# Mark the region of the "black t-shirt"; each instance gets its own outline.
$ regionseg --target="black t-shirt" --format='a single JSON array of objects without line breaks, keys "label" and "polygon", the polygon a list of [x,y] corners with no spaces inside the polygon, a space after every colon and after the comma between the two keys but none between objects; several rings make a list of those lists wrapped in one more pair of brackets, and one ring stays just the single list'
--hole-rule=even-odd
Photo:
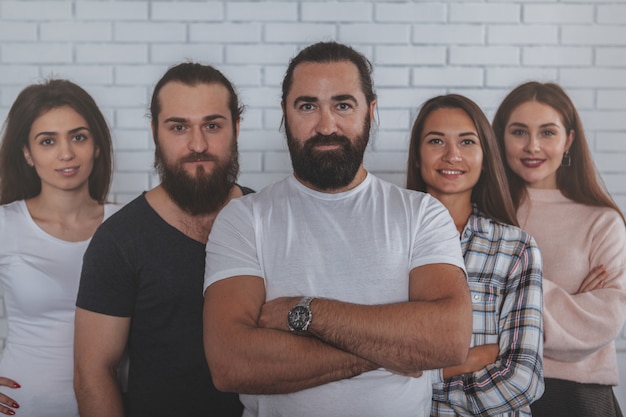
[{"label": "black t-shirt", "polygon": [[[113,215],[98,228],[85,252],[77,303],[78,307],[103,314],[131,318],[128,346],[130,364],[128,379],[128,417],[182,416],[241,416],[243,410],[236,393],[220,393],[213,385],[203,349],[203,329],[202,322],[205,245],[187,236],[164,221],[152,208],[142,194]],[[242,187],[245,194],[253,191]]]}]

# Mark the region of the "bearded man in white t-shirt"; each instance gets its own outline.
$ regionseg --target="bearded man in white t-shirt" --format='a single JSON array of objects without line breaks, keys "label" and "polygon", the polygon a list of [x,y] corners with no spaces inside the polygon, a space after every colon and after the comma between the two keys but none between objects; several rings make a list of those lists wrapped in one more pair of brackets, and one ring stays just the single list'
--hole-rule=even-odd
[{"label": "bearded man in white t-shirt", "polygon": [[472,315],[458,233],[446,209],[431,196],[399,188],[368,173],[362,163],[376,104],[369,60],[350,47],[336,42],[321,42],[305,48],[291,61],[283,82],[282,106],[285,130],[295,173],[255,194],[231,201],[216,218],[207,246],[204,317],[205,352],[216,388],[240,393],[245,416],[395,416],[429,416],[432,391],[429,370],[463,363],[467,355],[472,328]]}]

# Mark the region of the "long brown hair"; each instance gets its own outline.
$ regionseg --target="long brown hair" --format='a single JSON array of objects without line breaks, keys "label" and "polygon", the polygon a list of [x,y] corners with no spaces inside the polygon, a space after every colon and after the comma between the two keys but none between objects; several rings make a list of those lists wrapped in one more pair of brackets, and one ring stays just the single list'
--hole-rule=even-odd
[{"label": "long brown hair", "polygon": [[87,123],[99,152],[88,180],[90,197],[101,203],[105,201],[109,190],[112,168],[112,148],[110,131],[104,117],[93,99],[84,89],[68,80],[58,79],[51,79],[39,84],[32,84],[21,91],[10,109],[4,126],[0,148],[0,204],[6,204],[14,201],[36,197],[41,191],[41,181],[35,170],[27,164],[23,152],[24,147],[29,148],[29,136],[31,127],[35,120],[47,111],[60,107],[69,106],[84,118]]},{"label": "long brown hair", "polygon": [[[494,117],[493,128],[497,138],[502,158],[506,161],[504,141],[505,130],[511,114],[519,105],[531,101],[535,101],[549,106],[559,113],[567,134],[574,131],[574,139],[568,153],[571,159],[570,166],[560,166],[557,171],[557,186],[563,195],[576,202],[591,206],[608,207],[616,210],[622,217],[626,221],[620,209],[611,197],[596,170],[580,117],[573,103],[563,88],[553,83],[541,83],[533,81],[522,84],[511,91],[505,98],[499,107]],[[517,209],[527,193],[524,181],[505,164],[506,171],[511,191],[511,196]]]},{"label": "long brown hair", "polygon": [[417,116],[412,128],[409,149],[407,172],[407,188],[418,191],[426,192],[426,185],[421,175],[419,166],[420,160],[420,144],[424,125],[427,118],[433,111],[444,108],[459,109],[465,112],[469,116],[477,130],[483,154],[483,162],[482,171],[477,183],[473,188],[471,198],[472,202],[484,213],[491,218],[497,221],[517,226],[516,214],[514,206],[509,193],[509,188],[503,162],[498,147],[497,141],[488,119],[476,103],[466,97],[455,94],[433,97],[423,104]]}]

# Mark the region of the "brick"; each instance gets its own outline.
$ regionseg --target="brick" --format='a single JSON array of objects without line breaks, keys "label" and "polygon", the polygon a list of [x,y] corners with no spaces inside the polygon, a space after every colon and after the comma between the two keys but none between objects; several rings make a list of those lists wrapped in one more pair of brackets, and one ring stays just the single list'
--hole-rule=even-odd
[{"label": "brick", "polygon": [[182,42],[186,40],[186,27],[183,23],[147,22],[136,22],[130,23],[124,22],[120,22],[114,25],[114,39],[118,42],[160,42],[167,43]]},{"label": "brick", "polygon": [[448,23],[441,25],[414,25],[412,29],[412,42],[416,44],[440,45],[457,44],[463,45],[466,44],[484,44],[485,36],[485,27],[482,25],[469,25]]},{"label": "brick", "polygon": [[595,68],[565,68],[560,70],[560,76],[562,83],[569,86],[584,87],[609,88],[622,88],[626,87],[626,68]]},{"label": "brick", "polygon": [[107,1],[75,1],[76,18],[83,20],[125,21],[127,20],[140,21],[148,20],[148,8],[149,2],[145,1],[117,1],[113,2]]},{"label": "brick", "polygon": [[96,100],[101,106],[117,108],[134,107],[138,106],[141,107],[146,108],[146,88],[139,86],[95,86],[90,88],[90,92]]},{"label": "brick", "polygon": [[224,19],[224,6],[222,2],[213,1],[205,2],[178,1],[176,2],[153,2],[150,2],[150,17],[152,21],[220,21]]},{"label": "brick", "polygon": [[286,177],[290,173],[274,173],[252,172],[248,172],[242,171],[238,179],[238,183],[244,185],[253,189],[259,191],[265,187]]},{"label": "brick", "polygon": [[379,24],[370,23],[366,24],[358,24],[340,25],[339,30],[339,41],[349,44],[383,44],[408,43],[410,39],[410,26],[403,24]]},{"label": "brick", "polygon": [[[263,124],[263,110],[245,107],[240,126],[240,130],[260,130],[264,127]],[[240,101],[240,105],[241,104],[245,106],[247,104]]]},{"label": "brick", "polygon": [[277,65],[265,66],[263,73],[263,81],[264,85],[272,87],[277,87],[281,88],[283,79],[285,74],[288,63],[285,61],[284,65]]},{"label": "brick", "polygon": [[286,145],[286,141],[282,133],[278,132],[277,128],[271,131],[262,131],[258,132],[248,131],[241,131],[240,133],[238,142],[240,151],[279,151],[287,149]]},{"label": "brick", "polygon": [[445,66],[447,67],[424,67],[412,69],[412,85],[416,86],[433,87],[441,86],[446,87],[458,87],[479,86],[483,85],[484,73],[483,68],[453,67]]},{"label": "brick", "polygon": [[132,63],[147,63],[147,46],[139,44],[118,44],[112,43],[110,44],[81,44],[76,46],[76,61],[79,63],[95,63],[99,64],[108,63],[125,64]]},{"label": "brick", "polygon": [[[611,194],[626,194],[626,181],[624,181],[624,174],[604,174],[603,172],[602,177],[607,188]],[[626,205],[621,205],[622,211]]]},{"label": "brick", "polygon": [[198,23],[189,25],[189,38],[191,42],[226,43],[256,43],[261,41],[261,25],[257,23],[233,23],[227,22],[225,23]]},{"label": "brick", "polygon": [[597,167],[601,167],[603,173],[626,173],[626,165],[623,163],[626,159],[626,153],[617,153],[613,152],[607,153],[603,152],[599,152],[594,154],[594,161]]},{"label": "brick", "polygon": [[238,87],[249,86],[260,86],[262,81],[262,67],[257,65],[249,65],[244,66],[240,65],[220,65],[218,69],[235,85],[237,91]]},{"label": "brick", "polygon": [[115,166],[117,170],[130,173],[135,172],[145,172],[153,167],[154,159],[154,152],[148,151],[134,151],[117,149],[115,153]]},{"label": "brick", "polygon": [[[402,151],[407,152],[409,145],[410,128],[407,128],[403,130],[392,131],[388,130],[376,132],[376,131],[372,134],[371,145],[371,149],[378,151]],[[411,117],[411,122],[413,121],[414,117]]]},{"label": "brick", "polygon": [[567,25],[562,27],[562,43],[566,45],[597,45],[606,46],[611,45],[620,46],[624,46],[626,37],[626,26],[605,26],[573,25]]},{"label": "brick", "polygon": [[597,22],[604,24],[606,23],[611,24],[626,24],[626,4],[622,4],[606,5],[597,5]]},{"label": "brick", "polygon": [[461,22],[468,22],[485,24],[488,23],[516,23],[520,21],[520,7],[514,4],[482,3],[450,3],[449,8],[449,21],[454,23]]},{"label": "brick", "polygon": [[41,66],[40,72],[45,76],[51,76],[59,78],[67,78],[81,85],[106,84],[111,84],[113,81],[113,67],[106,65],[79,65],[72,63],[70,64],[61,66],[59,65],[49,65]]},{"label": "brick", "polygon": [[[25,65],[8,65],[0,64],[0,80],[3,86],[10,85],[20,85],[18,86],[29,84],[33,82],[39,78],[39,73],[36,67]],[[4,120],[4,118],[0,119],[0,120]],[[2,56],[1,52],[0,56]]]},{"label": "brick", "polygon": [[[622,110],[626,110],[626,89],[609,89],[605,90],[599,90],[597,94],[598,109],[616,110],[620,109]],[[626,134],[625,139],[626,141]]]},{"label": "brick", "polygon": [[546,23],[560,25],[574,23],[592,23],[594,15],[594,7],[590,5],[556,4],[528,4],[523,6],[523,21],[526,23]]},{"label": "brick", "polygon": [[5,41],[9,42],[16,41],[33,41],[37,40],[37,25],[33,23],[20,22],[2,21],[0,25],[0,41]]},{"label": "brick", "polygon": [[[149,103],[152,92],[152,87],[148,93],[147,93],[142,105],[137,105],[136,107],[128,108],[120,108],[115,111],[116,126],[121,129],[145,131],[151,140],[149,109]],[[153,81],[156,83],[157,79]]]},{"label": "brick", "polygon": [[150,188],[149,183],[149,175],[145,173],[129,173],[116,171],[112,181],[111,188],[112,193],[138,193],[138,190],[147,190]]},{"label": "brick", "polygon": [[402,22],[413,23],[444,22],[446,18],[446,9],[445,5],[433,2],[431,3],[402,3],[383,2],[375,4],[375,20],[379,22]]},{"label": "brick", "polygon": [[[145,151],[150,150],[152,160],[154,152],[150,149],[153,143],[151,135],[146,129],[137,130],[123,129],[117,128],[113,137],[113,144],[115,152],[122,151]],[[152,167],[152,161],[149,166]],[[115,168],[119,168],[117,165]]]},{"label": "brick", "polygon": [[455,65],[476,65],[480,66],[499,65],[518,65],[520,60],[520,49],[516,47],[502,46],[451,46],[449,52],[449,63]]},{"label": "brick", "polygon": [[268,1],[260,2],[230,2],[226,3],[226,16],[229,21],[296,21],[298,18],[298,3],[294,2]]},{"label": "brick", "polygon": [[70,19],[72,16],[72,1],[9,1],[3,0],[0,3],[0,15],[2,19],[13,20],[38,20],[45,21]]},{"label": "brick", "polygon": [[410,128],[411,121],[411,116],[409,111],[405,109],[399,110],[391,110],[379,109],[377,114],[379,123],[379,129],[383,131],[388,131],[398,130],[405,131]]},{"label": "brick", "polygon": [[132,85],[130,86],[143,85],[152,87],[168,68],[163,65],[117,65],[114,70],[115,78],[115,84],[123,86]]},{"label": "brick", "polygon": [[408,86],[410,82],[410,72],[409,68],[403,67],[394,67],[376,66],[373,72],[373,76],[376,87],[387,87]]},{"label": "brick", "polygon": [[265,152],[263,160],[263,167],[265,172],[288,172],[292,170],[291,160],[288,152]]},{"label": "brick", "polygon": [[6,44],[2,46],[2,61],[5,63],[19,63],[42,64],[67,63],[72,62],[72,46],[68,44],[47,43],[27,44]]},{"label": "brick", "polygon": [[220,45],[196,43],[175,43],[173,44],[158,44],[150,45],[150,62],[153,63],[165,64],[169,66],[182,62],[190,60],[196,62],[200,62],[205,64],[218,65],[223,63],[224,47]]},{"label": "brick", "polygon": [[579,47],[546,47],[538,46],[536,47],[525,47],[522,51],[522,61],[523,65],[534,66],[560,66],[564,67],[577,66],[591,66],[593,63],[593,51],[591,48]]},{"label": "brick", "polygon": [[437,89],[435,88],[381,88],[377,90],[378,100],[377,102],[379,109],[393,109],[404,108],[415,109],[422,105],[425,100],[437,95],[444,94],[445,90],[442,88]]},{"label": "brick", "polygon": [[239,155],[240,168],[242,172],[258,172],[262,171],[262,157],[259,153],[253,152],[240,152]]},{"label": "brick", "polygon": [[486,87],[503,87],[512,89],[514,87],[524,82],[534,80],[542,82],[554,82],[558,76],[558,70],[554,68],[523,68],[513,67],[509,68],[486,68]]},{"label": "brick", "polygon": [[558,43],[559,30],[557,26],[549,25],[494,25],[487,28],[487,40],[489,44],[524,45],[552,45]]},{"label": "brick", "polygon": [[616,130],[626,131],[626,111],[610,111],[604,110],[602,111],[579,111],[581,118],[584,122],[585,129],[589,131],[618,131]]},{"label": "brick", "polygon": [[[267,129],[278,131],[282,121],[283,114],[280,106],[280,102],[277,102],[273,108],[263,109],[263,126]],[[283,134],[282,129],[280,134]]]},{"label": "brick", "polygon": [[264,25],[264,40],[267,42],[299,42],[307,44],[313,43],[321,39],[337,39],[337,25],[330,23],[277,23],[269,22]]},{"label": "brick", "polygon": [[246,88],[241,88],[239,92],[241,100],[249,106],[256,107],[279,107],[281,98],[281,91],[279,88],[259,87],[244,87]]},{"label": "brick", "polygon": [[626,46],[624,47],[598,47],[594,48],[595,52],[595,63],[597,66],[618,67],[626,67]]},{"label": "brick", "polygon": [[229,64],[246,64],[250,63],[261,64],[287,64],[291,57],[297,53],[292,45],[264,45],[262,48],[257,45],[226,45],[226,62]]},{"label": "brick", "polygon": [[68,21],[60,23],[42,23],[40,26],[40,37],[42,41],[70,41],[77,42],[100,41],[112,41],[112,26],[110,23],[82,22]]},{"label": "brick", "polygon": [[430,46],[376,46],[373,62],[377,65],[395,64],[400,65],[443,65],[446,61],[446,50],[444,47]]},{"label": "brick", "polygon": [[372,21],[373,17],[373,7],[372,3],[366,2],[334,2],[301,2],[302,21],[337,22],[363,22]]},{"label": "brick", "polygon": [[370,151],[368,154],[367,165],[370,170],[385,172],[405,172],[407,161],[407,155],[406,151],[402,152],[382,152]]},{"label": "brick", "polygon": [[624,153],[623,157],[626,158],[626,136],[622,133],[607,132],[603,132],[600,136],[595,142],[596,146],[595,148],[599,151],[610,152],[620,152]]}]

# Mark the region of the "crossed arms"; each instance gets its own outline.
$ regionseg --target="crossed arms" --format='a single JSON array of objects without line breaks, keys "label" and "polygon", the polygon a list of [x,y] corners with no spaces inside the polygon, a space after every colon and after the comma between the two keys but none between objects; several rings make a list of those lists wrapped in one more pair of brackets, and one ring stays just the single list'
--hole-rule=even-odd
[{"label": "crossed arms", "polygon": [[264,281],[256,276],[236,276],[212,283],[205,292],[204,317],[204,338],[205,352],[215,385],[219,390],[250,394],[276,394],[293,392],[347,378],[378,368],[385,368],[392,372],[416,376],[423,370],[455,365],[463,363],[467,355],[472,329],[472,312],[465,275],[458,267],[447,264],[431,264],[414,268],[410,273],[408,302],[380,305],[361,305],[320,298],[314,300],[311,305],[313,319],[309,328],[310,338],[290,333],[287,326],[287,312],[299,301],[300,297],[283,297],[265,303]]}]

